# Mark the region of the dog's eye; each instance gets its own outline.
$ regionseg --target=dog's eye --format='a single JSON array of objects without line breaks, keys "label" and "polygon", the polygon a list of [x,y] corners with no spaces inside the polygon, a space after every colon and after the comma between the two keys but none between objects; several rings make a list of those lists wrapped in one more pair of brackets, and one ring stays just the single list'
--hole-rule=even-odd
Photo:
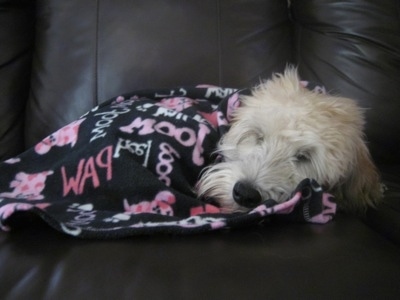
[{"label": "dog's eye", "polygon": [[299,162],[306,162],[310,161],[310,154],[308,152],[300,151],[302,152],[298,152],[295,156],[296,161]]},{"label": "dog's eye", "polygon": [[258,144],[262,144],[263,140],[264,142],[264,138],[261,134],[257,134],[256,139],[256,143]]},{"label": "dog's eye", "polygon": [[260,134],[256,132],[250,131],[241,136],[238,141],[238,144],[247,145],[258,145],[262,143],[264,139],[264,137]]}]

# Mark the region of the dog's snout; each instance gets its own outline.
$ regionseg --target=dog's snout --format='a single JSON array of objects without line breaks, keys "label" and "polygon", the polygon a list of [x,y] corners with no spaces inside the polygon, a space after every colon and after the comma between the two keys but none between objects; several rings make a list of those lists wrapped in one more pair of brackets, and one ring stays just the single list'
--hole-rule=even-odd
[{"label": "dog's snout", "polygon": [[234,185],[233,190],[233,199],[240,205],[248,208],[252,208],[258,205],[261,201],[261,194],[249,183],[239,181]]}]

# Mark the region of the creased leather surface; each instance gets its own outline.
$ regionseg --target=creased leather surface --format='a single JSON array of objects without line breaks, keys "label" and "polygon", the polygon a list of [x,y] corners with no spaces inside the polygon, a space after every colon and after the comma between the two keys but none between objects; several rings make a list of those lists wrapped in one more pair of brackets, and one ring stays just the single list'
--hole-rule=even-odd
[{"label": "creased leather surface", "polygon": [[24,111],[29,91],[30,72],[32,52],[33,34],[34,7],[32,1],[17,0],[13,1],[0,1],[0,160],[16,155],[24,150],[24,138],[23,134],[24,126]]},{"label": "creased leather surface", "polygon": [[347,1],[314,1],[292,1],[292,15],[296,25],[296,60],[300,67],[300,73],[306,78],[320,82],[327,87],[328,91],[358,100],[361,106],[366,108],[366,131],[369,147],[375,160],[379,163],[391,164],[400,162],[400,134],[394,134],[400,131],[399,117],[400,113],[399,97],[400,91],[400,6],[399,1],[386,0],[382,1],[369,1],[365,0]]},{"label": "creased leather surface", "polygon": [[[164,0],[145,1],[101,0],[40,0],[34,1],[0,0],[0,157],[5,158],[16,154],[77,117],[94,105],[124,91],[203,83],[241,87],[250,85],[274,71],[281,71],[288,61],[298,63],[302,77],[327,85],[328,90],[358,99],[367,110],[367,136],[375,159],[379,164],[389,190],[383,207],[367,212],[366,221],[375,231],[353,216],[340,216],[326,226],[270,223],[259,227],[187,237],[162,236],[111,241],[84,241],[68,238],[51,230],[34,218],[27,224],[27,216],[14,217],[15,224],[23,220],[24,226],[12,233],[0,233],[0,299],[165,299],[326,298],[344,299],[373,298],[397,299],[400,293],[398,281],[400,274],[399,247],[384,238],[399,241],[399,120],[399,54],[400,44],[399,1],[395,0],[308,0],[291,0],[291,10],[283,0],[216,0],[194,1]],[[32,75],[28,78],[32,49],[34,49]]]},{"label": "creased leather surface", "polygon": [[244,299],[250,295],[255,299],[305,299],[309,298],[324,299],[338,298],[347,299],[379,299],[384,295],[385,299],[396,299],[400,291],[398,283],[400,260],[398,247],[387,241],[353,217],[338,216],[335,222],[322,226],[315,225],[269,224],[259,227],[200,235],[178,237],[170,236],[146,237],[113,241],[87,241],[68,238],[49,229],[40,223],[32,221],[31,227],[6,236],[1,234],[0,249],[0,258],[2,258],[0,294],[1,299]]}]

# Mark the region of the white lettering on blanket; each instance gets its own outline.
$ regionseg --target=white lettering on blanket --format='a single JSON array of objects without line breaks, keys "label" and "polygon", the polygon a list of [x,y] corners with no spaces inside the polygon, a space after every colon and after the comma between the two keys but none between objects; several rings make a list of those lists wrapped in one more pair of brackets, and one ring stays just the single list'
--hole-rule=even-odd
[{"label": "white lettering on blanket", "polygon": [[95,124],[95,128],[90,132],[95,135],[90,139],[90,143],[91,142],[99,138],[103,138],[105,137],[107,133],[105,130],[106,128],[110,127],[116,117],[117,118],[119,115],[124,114],[130,112],[130,108],[126,107],[131,105],[135,101],[133,100],[126,100],[128,101],[120,102],[109,107],[113,109],[113,110],[106,112],[100,112],[95,114],[94,116],[101,116],[100,120],[98,120]]},{"label": "white lettering on blanket", "polygon": [[209,87],[207,90],[205,97],[208,98],[209,98],[213,95],[214,95],[222,99],[237,91],[236,89],[229,88],[213,87]]},{"label": "white lettering on blanket", "polygon": [[[187,93],[186,89],[182,88],[179,88],[179,90],[170,90],[170,92],[169,94],[165,94],[155,93],[155,98],[162,98],[176,96],[180,96],[182,97],[187,95]],[[177,93],[178,91],[179,93],[179,94]]]},{"label": "white lettering on blanket", "polygon": [[[178,120],[182,120],[186,122],[188,119],[188,115],[186,115],[182,113],[175,109],[171,109],[161,106],[157,107],[157,108],[156,112],[151,115],[156,117],[161,116],[173,118],[174,118]],[[141,112],[146,112],[150,109],[152,109],[156,106],[158,106],[157,104],[147,103],[142,104],[144,105],[140,105],[136,107],[136,111],[137,110]]]},{"label": "white lettering on blanket", "polygon": [[144,156],[144,160],[142,164],[142,166],[147,167],[148,163],[149,156],[151,148],[152,140],[149,140],[145,143],[137,143],[132,141],[128,139],[125,139],[119,138],[118,142],[116,146],[113,158],[119,158],[121,150],[126,150],[129,152],[138,156]]},{"label": "white lettering on blanket", "polygon": [[[183,120],[181,121],[187,122],[189,118],[193,119],[195,121],[204,123],[206,121],[202,116],[198,114],[193,116],[189,116],[181,112],[177,109],[175,108],[171,109],[163,106],[161,106],[157,108],[156,112],[151,115],[156,117],[161,116],[173,118],[177,120]],[[155,107],[153,106],[157,106],[161,104],[156,104],[146,103],[144,104],[136,107],[136,110],[143,112],[148,112],[146,111]],[[179,104],[185,107],[182,108],[186,108],[184,102],[183,104]]]},{"label": "white lettering on blanket", "polygon": [[90,224],[96,217],[96,212],[93,208],[93,204],[88,204],[80,205],[77,203],[73,203],[68,207],[67,212],[70,212],[75,214],[74,219],[65,224],[71,226],[81,226]]},{"label": "white lettering on blanket", "polygon": [[134,129],[138,129],[138,135],[147,135],[156,132],[173,138],[177,141],[183,146],[188,147],[194,146],[192,157],[193,163],[198,166],[202,166],[204,162],[203,154],[204,150],[202,146],[204,139],[209,132],[210,134],[210,130],[205,124],[199,123],[199,130],[197,134],[192,128],[186,127],[179,128],[172,123],[166,121],[162,121],[158,123],[156,119],[146,119],[142,120],[142,118],[138,117],[130,124],[126,126],[120,127],[120,130],[127,133],[133,133]]},{"label": "white lettering on blanket", "polygon": [[178,120],[181,119],[186,122],[188,118],[188,116],[180,112],[163,107],[159,107],[155,113],[152,115],[156,117],[159,116],[173,117]]}]

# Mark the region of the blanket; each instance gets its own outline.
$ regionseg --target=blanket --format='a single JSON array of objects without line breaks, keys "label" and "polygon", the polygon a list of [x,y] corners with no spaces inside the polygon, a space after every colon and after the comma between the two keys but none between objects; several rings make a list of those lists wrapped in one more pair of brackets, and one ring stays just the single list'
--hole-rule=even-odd
[{"label": "blanket", "polygon": [[115,97],[94,108],[77,120],[48,136],[31,149],[0,164],[0,228],[4,231],[10,230],[10,217],[17,212],[28,211],[38,215],[51,226],[64,233],[84,238],[113,238],[147,234],[165,233],[180,234],[199,233],[224,228],[233,228],[260,223],[272,215],[289,220],[318,223],[325,223],[331,220],[335,213],[336,207],[332,196],[324,192],[317,182],[306,178],[300,183],[286,202],[278,203],[272,199],[266,199],[258,206],[246,213],[222,213],[219,207],[197,197],[193,189],[203,168],[218,161],[213,153],[220,138],[229,129],[232,113],[240,104],[240,95],[249,91],[202,85],[195,87],[181,87],[170,89],[142,90]]}]

